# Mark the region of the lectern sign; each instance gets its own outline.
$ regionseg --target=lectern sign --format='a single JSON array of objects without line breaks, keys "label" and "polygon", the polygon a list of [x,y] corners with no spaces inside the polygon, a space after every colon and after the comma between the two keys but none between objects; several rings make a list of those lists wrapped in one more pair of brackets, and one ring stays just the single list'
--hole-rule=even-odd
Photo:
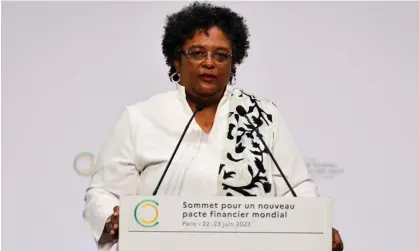
[{"label": "lectern sign", "polygon": [[120,232],[119,251],[133,251],[148,247],[155,251],[172,250],[175,246],[180,245],[176,250],[212,250],[228,251],[237,250],[277,250],[296,251],[315,251],[319,250],[330,251],[332,240],[331,199],[307,198],[286,198],[215,197],[207,198],[171,197],[133,197],[121,198]]}]

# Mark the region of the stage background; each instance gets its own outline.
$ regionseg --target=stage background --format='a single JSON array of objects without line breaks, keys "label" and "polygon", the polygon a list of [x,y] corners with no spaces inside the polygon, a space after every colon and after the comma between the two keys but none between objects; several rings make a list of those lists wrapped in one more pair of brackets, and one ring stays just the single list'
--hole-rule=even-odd
[{"label": "stage background", "polygon": [[[273,100],[279,105],[294,137],[306,159],[308,167],[318,183],[320,194],[334,198],[334,224],[340,230],[348,251],[377,251],[416,250],[419,245],[419,80],[419,2],[277,2],[255,3],[228,3],[247,19],[251,34],[251,47],[248,58],[238,70],[237,85],[259,96]],[[91,170],[90,165],[125,106],[154,94],[174,88],[168,79],[160,44],[166,14],[179,10],[185,4],[181,2],[73,3],[2,3],[2,195],[2,248],[6,251],[91,251],[96,247],[82,220],[83,198]]]}]

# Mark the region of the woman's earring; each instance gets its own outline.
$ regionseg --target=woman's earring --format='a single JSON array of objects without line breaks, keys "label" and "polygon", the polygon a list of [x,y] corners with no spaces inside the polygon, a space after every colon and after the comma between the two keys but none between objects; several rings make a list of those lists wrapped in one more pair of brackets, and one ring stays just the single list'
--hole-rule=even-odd
[{"label": "woman's earring", "polygon": [[180,74],[176,72],[174,73],[170,76],[170,81],[174,83],[179,83],[180,81]]},{"label": "woman's earring", "polygon": [[230,85],[235,85],[236,83],[236,76],[233,76],[233,77],[230,82]]}]

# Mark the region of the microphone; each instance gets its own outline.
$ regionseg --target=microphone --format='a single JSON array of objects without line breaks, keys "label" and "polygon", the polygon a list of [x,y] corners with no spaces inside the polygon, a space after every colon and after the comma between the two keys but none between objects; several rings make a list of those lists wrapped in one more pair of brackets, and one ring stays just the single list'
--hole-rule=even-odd
[{"label": "microphone", "polygon": [[175,148],[163,173],[158,183],[158,184],[153,193],[153,197],[154,196],[156,195],[161,184],[175,155],[183,139],[186,132],[190,125],[190,124],[198,112],[202,111],[207,105],[205,103],[201,102],[200,102],[196,105],[196,109],[195,111],[191,117],[184,130]]},{"label": "microphone", "polygon": [[297,196],[283,172],[272,153],[264,140],[257,127],[254,126],[247,115],[247,113],[244,107],[240,105],[236,108],[237,113],[241,116],[246,118],[249,123],[249,124],[256,132],[257,136],[262,142],[265,148],[282,176],[287,185],[291,192],[294,197],[298,197]]}]

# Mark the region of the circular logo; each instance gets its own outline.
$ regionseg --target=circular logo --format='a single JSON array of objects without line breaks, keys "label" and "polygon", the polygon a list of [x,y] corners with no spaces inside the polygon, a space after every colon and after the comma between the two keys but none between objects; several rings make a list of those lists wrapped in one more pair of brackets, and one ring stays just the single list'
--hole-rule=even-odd
[{"label": "circular logo", "polygon": [[93,173],[95,169],[94,156],[92,153],[88,152],[83,152],[76,155],[73,161],[73,167],[76,173],[81,176],[89,176]]},{"label": "circular logo", "polygon": [[144,200],[137,204],[137,205],[134,210],[134,217],[137,223],[144,227],[148,228],[156,226],[159,222],[158,223],[159,212],[158,208],[159,204],[156,201],[152,200]]}]

